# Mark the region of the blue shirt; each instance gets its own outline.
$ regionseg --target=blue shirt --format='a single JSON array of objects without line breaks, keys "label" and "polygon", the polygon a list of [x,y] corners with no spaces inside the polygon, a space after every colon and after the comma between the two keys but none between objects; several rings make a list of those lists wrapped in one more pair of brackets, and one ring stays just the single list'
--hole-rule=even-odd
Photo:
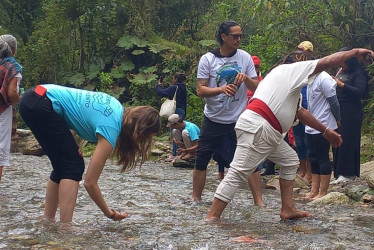
[{"label": "blue shirt", "polygon": [[114,149],[118,137],[122,127],[122,121],[124,108],[118,100],[111,96],[105,93],[72,88],[51,84],[42,85],[47,89],[47,96],[52,102],[54,111],[63,117],[70,129],[74,130],[79,136],[85,140],[93,142],[97,142],[97,134],[102,135],[112,146]]},{"label": "blue shirt", "polygon": [[191,141],[195,141],[195,140],[199,139],[200,131],[199,127],[193,123],[187,121],[183,121],[185,122],[185,126],[184,130],[185,129],[188,131],[190,138]]}]

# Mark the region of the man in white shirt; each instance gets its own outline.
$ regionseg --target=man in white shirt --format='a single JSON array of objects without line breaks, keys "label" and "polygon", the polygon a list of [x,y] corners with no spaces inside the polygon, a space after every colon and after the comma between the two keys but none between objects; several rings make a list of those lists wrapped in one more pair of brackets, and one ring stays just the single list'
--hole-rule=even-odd
[{"label": "man in white shirt", "polygon": [[354,49],[354,50],[335,53],[318,60],[306,61],[310,55],[302,51],[296,51],[290,54],[262,80],[246,110],[239,118],[235,128],[238,136],[236,149],[234,158],[230,165],[228,173],[217,189],[213,203],[206,219],[214,221],[219,220],[224,209],[231,200],[239,187],[246,178],[252,174],[258,164],[266,158],[268,158],[280,166],[280,184],[282,205],[280,215],[281,219],[293,219],[312,216],[307,212],[296,209],[293,199],[293,186],[299,162],[296,152],[283,140],[283,134],[289,130],[296,116],[300,121],[322,133],[333,147],[341,145],[342,141],[341,136],[321,123],[306,110],[299,105],[301,88],[313,81],[316,74],[330,68],[336,67],[348,59],[356,56],[363,60],[368,54],[374,57],[374,52],[366,49]]},{"label": "man in white shirt", "polygon": [[[200,60],[197,75],[197,96],[205,98],[204,117],[196,155],[196,162],[193,177],[193,200],[200,202],[203,189],[205,185],[207,166],[214,153],[215,159],[220,159],[228,165],[232,159],[236,144],[236,137],[234,127],[239,116],[245,108],[247,97],[247,88],[254,92],[258,84],[257,76],[252,58],[248,53],[242,50],[238,49],[243,34],[239,24],[231,21],[221,23],[215,37],[221,46],[217,49],[203,55]],[[262,200],[259,170],[248,180],[253,194],[255,204],[262,205]]]}]

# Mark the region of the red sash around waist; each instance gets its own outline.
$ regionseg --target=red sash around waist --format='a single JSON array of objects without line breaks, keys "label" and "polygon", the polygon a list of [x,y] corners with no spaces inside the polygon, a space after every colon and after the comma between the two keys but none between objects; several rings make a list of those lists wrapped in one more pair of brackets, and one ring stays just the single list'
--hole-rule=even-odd
[{"label": "red sash around waist", "polygon": [[252,98],[246,108],[247,109],[251,110],[262,116],[264,119],[268,121],[271,126],[282,134],[282,129],[280,124],[278,120],[275,116],[271,110],[267,105],[267,104],[262,101],[258,99],[254,99]]}]

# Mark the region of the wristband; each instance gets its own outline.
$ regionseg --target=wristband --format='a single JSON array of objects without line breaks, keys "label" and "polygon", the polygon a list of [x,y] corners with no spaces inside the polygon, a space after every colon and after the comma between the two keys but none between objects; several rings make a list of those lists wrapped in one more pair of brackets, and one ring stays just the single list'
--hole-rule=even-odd
[{"label": "wristband", "polygon": [[327,126],[326,128],[322,134],[324,136],[326,132],[329,128]]},{"label": "wristband", "polygon": [[111,210],[112,212],[112,216],[111,214],[110,219],[114,220],[116,212],[115,210]]}]

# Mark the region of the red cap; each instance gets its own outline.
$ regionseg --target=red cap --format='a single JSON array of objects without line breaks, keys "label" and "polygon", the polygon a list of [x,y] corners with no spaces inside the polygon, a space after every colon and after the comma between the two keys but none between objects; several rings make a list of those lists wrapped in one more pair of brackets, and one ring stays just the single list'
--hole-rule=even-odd
[{"label": "red cap", "polygon": [[260,66],[261,62],[260,59],[256,56],[252,56],[252,60],[253,60],[255,66]]}]

